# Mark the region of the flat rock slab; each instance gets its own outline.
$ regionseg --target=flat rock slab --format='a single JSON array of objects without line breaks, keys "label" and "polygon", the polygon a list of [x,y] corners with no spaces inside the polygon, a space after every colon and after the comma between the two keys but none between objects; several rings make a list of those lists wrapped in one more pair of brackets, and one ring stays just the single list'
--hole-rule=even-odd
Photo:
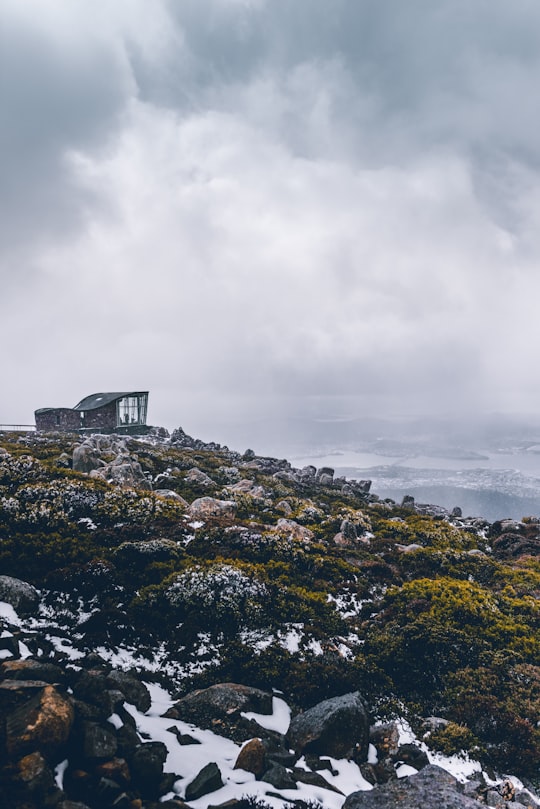
[{"label": "flat rock slab", "polygon": [[479,802],[460,793],[460,786],[457,780],[450,774],[441,768],[434,765],[430,765],[414,775],[387,783],[370,791],[358,791],[348,796],[343,805],[343,809],[404,809],[458,809],[479,809]]}]

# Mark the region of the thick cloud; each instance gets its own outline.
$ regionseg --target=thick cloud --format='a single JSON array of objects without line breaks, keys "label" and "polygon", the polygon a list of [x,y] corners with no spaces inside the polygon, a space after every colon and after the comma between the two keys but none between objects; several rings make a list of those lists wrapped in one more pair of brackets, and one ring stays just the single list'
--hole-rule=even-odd
[{"label": "thick cloud", "polygon": [[539,199],[536,87],[540,78],[538,38],[540,10],[533,2],[464,2],[321,0],[215,0],[92,2],[5,0],[0,9],[2,68],[2,160],[8,169],[0,193],[3,240],[1,318],[6,346],[4,421],[30,420],[34,406],[72,404],[93,390],[150,388],[152,421],[207,432],[225,416],[372,411],[532,408],[540,389],[532,368],[540,329],[536,318]]}]

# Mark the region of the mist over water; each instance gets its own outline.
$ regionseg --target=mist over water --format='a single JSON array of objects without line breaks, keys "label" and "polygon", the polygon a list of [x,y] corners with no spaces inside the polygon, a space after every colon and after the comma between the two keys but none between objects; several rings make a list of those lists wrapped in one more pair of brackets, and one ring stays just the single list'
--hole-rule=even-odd
[{"label": "mist over water", "polygon": [[288,458],[296,468],[311,464],[317,467],[331,466],[336,474],[359,479],[372,479],[372,493],[400,502],[405,495],[413,495],[417,502],[437,504],[450,509],[458,505],[465,515],[483,517],[491,521],[510,517],[516,519],[531,515],[540,515],[540,420],[535,416],[489,414],[464,418],[442,416],[367,418],[352,419],[326,417],[265,420],[228,426],[226,430],[233,440],[232,446],[239,448],[252,445],[257,452]]}]

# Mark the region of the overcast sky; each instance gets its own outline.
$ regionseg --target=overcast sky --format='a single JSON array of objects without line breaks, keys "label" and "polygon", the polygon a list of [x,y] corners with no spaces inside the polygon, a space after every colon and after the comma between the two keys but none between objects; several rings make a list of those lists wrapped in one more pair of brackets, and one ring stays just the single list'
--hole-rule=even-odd
[{"label": "overcast sky", "polygon": [[0,5],[0,324],[2,343],[0,422],[32,422],[35,407],[71,406],[88,393],[113,390],[150,390],[149,421],[221,440],[215,429],[226,418],[250,420],[261,415],[341,415],[367,413],[537,410],[540,398],[537,356],[540,343],[540,4],[533,0],[104,0],[1,0]]}]

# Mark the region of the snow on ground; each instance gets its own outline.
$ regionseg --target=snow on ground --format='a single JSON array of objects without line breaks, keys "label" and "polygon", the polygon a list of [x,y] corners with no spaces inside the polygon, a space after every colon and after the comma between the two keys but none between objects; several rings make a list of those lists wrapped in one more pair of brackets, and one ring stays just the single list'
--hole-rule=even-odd
[{"label": "snow on ground", "polygon": [[[342,795],[317,787],[301,784],[294,790],[281,790],[283,800],[267,794],[278,790],[263,781],[256,781],[252,774],[233,768],[242,746],[206,730],[201,730],[185,722],[163,718],[162,714],[174,703],[166,690],[156,684],[147,684],[152,697],[152,706],[146,714],[142,714],[129,704],[127,708],[136,721],[139,731],[147,734],[151,739],[165,742],[169,752],[164,771],[177,773],[183,778],[175,783],[173,793],[184,797],[187,786],[207,763],[214,762],[219,766],[225,784],[221,789],[189,803],[196,809],[204,809],[242,795],[258,796],[277,809],[281,809],[292,800],[318,801],[327,809],[340,809],[347,794],[360,789],[366,790],[373,788],[362,776],[358,767],[353,761],[329,759],[337,775],[324,771],[323,775],[329,783],[341,791]],[[245,714],[282,732],[289,720],[290,710],[282,699],[274,697],[272,715]],[[174,727],[182,733],[188,733],[201,743],[196,745],[180,746],[176,736],[170,729]]]},{"label": "snow on ground", "polygon": [[289,727],[291,715],[291,711],[286,702],[282,699],[277,697],[273,697],[272,705],[273,709],[272,714],[260,714],[252,712],[247,712],[240,714],[245,718],[249,720],[253,719],[263,728],[274,731],[285,735]]},{"label": "snow on ground", "polygon": [[[482,773],[482,768],[479,762],[464,754],[460,755],[446,756],[441,753],[435,752],[429,749],[425,743],[419,741],[406,720],[402,719],[397,721],[399,732],[399,745],[412,743],[420,747],[428,756],[430,763],[438,766],[450,773],[460,782],[464,783],[476,773]],[[407,765],[402,765],[397,769],[398,777],[403,777],[418,771]],[[489,781],[487,774],[483,773],[487,783],[495,783]]]},{"label": "snow on ground", "polygon": [[7,622],[16,626],[20,626],[21,622],[17,614],[12,606],[6,602],[0,601],[0,619],[4,618]]},{"label": "snow on ground", "polygon": [[[358,766],[353,761],[330,759],[335,775],[326,770],[321,773],[328,783],[340,791],[341,795],[321,788],[299,783],[297,790],[281,790],[282,799],[267,794],[278,791],[269,784],[255,779],[252,774],[233,768],[242,746],[206,730],[202,730],[182,721],[163,718],[163,714],[174,702],[169,693],[159,685],[146,683],[152,698],[151,709],[145,715],[129,704],[125,706],[133,716],[141,733],[151,740],[165,742],[169,752],[164,771],[177,773],[181,778],[174,784],[174,793],[184,797],[186,788],[206,764],[213,761],[219,766],[225,784],[221,789],[190,803],[194,809],[207,809],[207,806],[243,796],[257,796],[276,809],[281,809],[296,799],[319,802],[325,809],[341,809],[345,797],[356,790],[369,790],[373,788],[363,777]],[[480,763],[464,755],[446,756],[430,750],[424,742],[420,742],[404,718],[398,722],[399,732],[399,744],[414,743],[427,753],[430,763],[440,766],[462,782],[482,771]],[[100,646],[96,651],[113,665],[122,669],[143,668],[149,671],[164,670],[164,649],[157,649],[153,660],[146,659],[134,649],[120,648],[115,651]],[[273,712],[269,716],[246,711],[243,716],[254,720],[267,729],[285,733],[290,721],[290,709],[284,700],[276,695],[273,699]],[[75,661],[85,655],[74,648],[70,638],[48,633],[48,637],[55,649]],[[291,651],[297,651],[302,637],[302,625],[291,625],[286,633],[279,633],[281,642]],[[24,629],[23,622],[11,605],[0,601],[0,620]],[[182,733],[188,733],[201,743],[181,747],[172,728],[176,728]],[[399,778],[413,774],[417,770],[403,763],[396,769]],[[43,624],[43,615],[40,619],[27,619],[27,629],[34,630]],[[22,659],[31,656],[31,652],[23,642],[18,641]],[[65,766],[64,761],[56,769],[56,782],[61,783]],[[369,762],[376,762],[376,750],[370,745]],[[521,789],[523,785],[516,777],[509,776],[516,788]],[[116,726],[122,721],[114,715],[108,719]],[[302,757],[297,763],[298,768],[308,769]],[[499,784],[483,772],[487,784]],[[3,630],[1,637],[10,635],[9,630]],[[12,655],[0,653],[0,659]]]}]

